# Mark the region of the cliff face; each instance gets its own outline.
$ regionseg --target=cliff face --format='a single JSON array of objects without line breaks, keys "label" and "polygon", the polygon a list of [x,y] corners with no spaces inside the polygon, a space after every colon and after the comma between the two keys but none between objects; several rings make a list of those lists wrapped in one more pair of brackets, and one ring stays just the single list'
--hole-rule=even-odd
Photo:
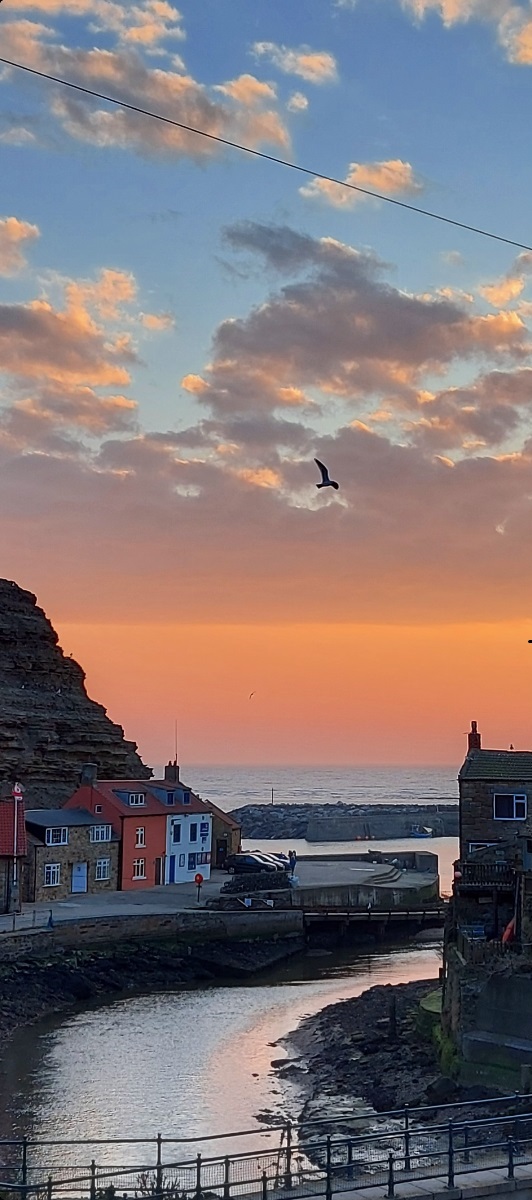
[{"label": "cliff face", "polygon": [[87,697],[83,670],[73,659],[64,655],[53,627],[31,593],[6,580],[0,580],[0,788],[18,779],[24,786],[26,807],[52,807],[60,805],[77,786],[82,765],[96,763],[100,778],[150,778],[151,772],[142,762],[135,743],[125,740],[123,730],[107,717],[105,708]]}]

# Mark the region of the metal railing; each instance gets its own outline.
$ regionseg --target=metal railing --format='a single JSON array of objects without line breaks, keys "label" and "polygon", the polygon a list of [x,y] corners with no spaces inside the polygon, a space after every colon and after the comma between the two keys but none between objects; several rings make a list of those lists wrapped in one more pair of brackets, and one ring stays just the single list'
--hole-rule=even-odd
[{"label": "metal railing", "polygon": [[[261,1200],[273,1196],[323,1196],[327,1198],[355,1187],[385,1186],[390,1199],[399,1183],[417,1179],[438,1179],[443,1187],[454,1187],[455,1175],[499,1168],[512,1180],[516,1164],[529,1166],[532,1179],[532,1099],[516,1096],[476,1102],[494,1113],[477,1119],[464,1120],[463,1106],[449,1105],[431,1109],[404,1109],[368,1117],[356,1114],[338,1119],[336,1132],[331,1132],[332,1121],[317,1120],[295,1125],[288,1122],[271,1129],[241,1131],[239,1138],[259,1135],[274,1141],[269,1147],[230,1154],[189,1153],[193,1144],[220,1143],[236,1134],[216,1135],[204,1139],[182,1138],[70,1140],[54,1141],[14,1140],[0,1141],[0,1194],[11,1200],[58,1200],[62,1197],[83,1200],[220,1200],[249,1196]],[[445,1119],[428,1125],[427,1115],[443,1112]],[[496,1112],[506,1105],[513,1112]],[[371,1131],[360,1128],[371,1121]],[[468,1105],[469,1113],[475,1109],[475,1103]]]},{"label": "metal railing", "polygon": [[483,887],[507,885],[511,888],[515,883],[515,870],[505,861],[496,861],[489,863],[474,863],[465,861],[455,863],[455,870],[460,872],[462,878],[456,879],[455,886],[459,889],[462,885]]}]

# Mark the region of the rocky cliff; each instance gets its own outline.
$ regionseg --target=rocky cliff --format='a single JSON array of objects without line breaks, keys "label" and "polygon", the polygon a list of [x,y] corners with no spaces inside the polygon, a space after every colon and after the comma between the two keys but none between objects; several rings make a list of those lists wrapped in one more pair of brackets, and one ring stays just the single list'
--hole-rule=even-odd
[{"label": "rocky cliff", "polygon": [[78,784],[81,767],[86,763],[96,763],[101,778],[147,778],[152,774],[138,755],[136,744],[126,740],[122,729],[107,717],[105,708],[87,697],[82,667],[60,649],[57,635],[42,609],[37,606],[36,597],[8,580],[0,580],[0,789],[18,779],[25,786],[26,807],[53,807],[62,803]]}]

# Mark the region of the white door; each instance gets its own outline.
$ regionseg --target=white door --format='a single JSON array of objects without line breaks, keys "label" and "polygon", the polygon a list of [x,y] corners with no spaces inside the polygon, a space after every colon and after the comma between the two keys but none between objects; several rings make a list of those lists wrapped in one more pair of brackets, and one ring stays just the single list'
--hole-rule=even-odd
[{"label": "white door", "polygon": [[88,866],[87,862],[83,862],[73,864],[72,869],[72,893],[83,893],[87,892],[87,888]]}]

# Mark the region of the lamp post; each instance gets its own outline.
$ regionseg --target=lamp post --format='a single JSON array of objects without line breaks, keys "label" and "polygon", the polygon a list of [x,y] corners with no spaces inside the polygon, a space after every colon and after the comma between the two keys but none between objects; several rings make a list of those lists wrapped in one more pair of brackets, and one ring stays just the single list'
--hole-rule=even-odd
[{"label": "lamp post", "polygon": [[13,787],[12,795],[14,806],[13,839],[13,863],[12,886],[12,895],[13,909],[17,905],[18,899],[18,826],[19,803],[23,797],[23,790],[21,785],[16,782]]}]

